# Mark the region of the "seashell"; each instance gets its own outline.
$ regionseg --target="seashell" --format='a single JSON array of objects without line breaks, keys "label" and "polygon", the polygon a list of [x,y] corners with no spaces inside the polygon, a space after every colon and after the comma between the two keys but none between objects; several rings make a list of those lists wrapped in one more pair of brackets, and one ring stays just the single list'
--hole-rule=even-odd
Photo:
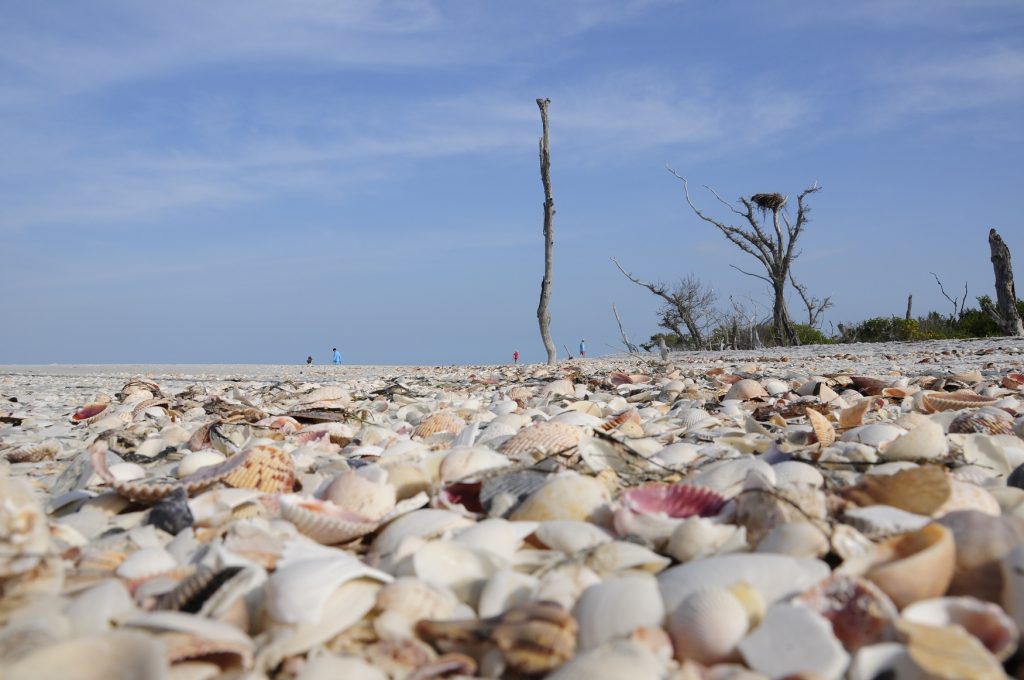
[{"label": "seashell", "polygon": [[873,474],[864,476],[860,483],[839,491],[841,496],[861,506],[886,505],[919,515],[929,516],[935,513],[949,501],[952,495],[951,483],[943,469],[936,466],[921,466],[900,471],[891,475]]},{"label": "seashell", "polygon": [[577,628],[576,620],[558,605],[548,602],[536,602],[515,607],[497,617],[480,620],[456,621],[420,621],[416,626],[416,632],[420,637],[434,642],[441,641],[464,642],[488,640],[496,646],[511,672],[527,675],[541,675],[559,667],[575,655]]},{"label": "seashell", "polygon": [[297,404],[308,404],[320,402],[346,402],[350,401],[350,396],[348,392],[339,386],[327,386],[314,389],[298,397]]},{"label": "seashell", "polygon": [[408,539],[430,539],[458,528],[472,525],[471,520],[453,512],[441,509],[426,508],[414,511],[400,517],[389,523],[375,538],[370,549],[370,557],[374,560],[393,556]]},{"label": "seashell", "polygon": [[979,485],[953,478],[950,481],[951,494],[947,502],[932,514],[936,517],[940,517],[950,512],[965,510],[976,510],[990,515],[999,516],[1002,511],[998,500],[990,493]]},{"label": "seashell", "polygon": [[560,396],[575,397],[575,387],[572,381],[567,379],[558,379],[550,382],[541,390],[541,396],[549,399]]},{"label": "seashell", "polygon": [[487,580],[480,595],[477,609],[479,616],[485,618],[498,615],[512,607],[525,604],[534,599],[532,595],[538,584],[536,577],[506,568],[498,570]]},{"label": "seashell", "polygon": [[450,589],[411,577],[402,577],[384,586],[377,595],[376,608],[381,612],[374,621],[374,629],[381,637],[413,637],[413,627],[416,622],[423,619],[449,619],[458,612],[461,604],[456,596]]},{"label": "seashell", "polygon": [[114,480],[118,482],[130,482],[145,478],[146,472],[142,466],[135,463],[118,463],[109,467],[109,471]]},{"label": "seashell", "polygon": [[662,543],[669,538],[681,519],[691,516],[711,517],[719,513],[727,500],[711,489],[688,484],[671,484],[651,483],[632,488],[624,492],[619,499],[620,506],[614,513],[614,524],[616,532],[621,536],[635,535],[656,543]]},{"label": "seashell", "polygon": [[461,480],[477,473],[510,465],[508,458],[486,447],[478,446],[455,448],[448,452],[441,461],[439,470],[440,482],[445,483]]},{"label": "seashell", "polygon": [[820,560],[765,553],[742,553],[716,556],[693,561],[666,569],[657,576],[667,612],[673,611],[687,595],[701,587],[719,586],[728,587],[740,581],[746,582],[756,589],[766,603],[771,604],[780,600],[800,593],[827,577],[831,572],[829,566]]},{"label": "seashell", "polygon": [[900,620],[899,629],[907,639],[907,651],[914,663],[930,677],[951,678],[970,678],[974,680],[1002,679],[1006,677],[1001,665],[982,643],[959,626],[935,627]]},{"label": "seashell", "polygon": [[930,676],[917,666],[911,658],[906,648],[903,644],[895,642],[884,642],[860,648],[855,654],[847,675],[849,680],[874,680],[878,678],[890,678],[904,680],[929,680]]},{"label": "seashell", "polygon": [[573,615],[579,625],[577,641],[578,650],[587,650],[630,635],[637,629],[643,627],[660,627],[665,614],[664,608],[656,579],[649,574],[632,574],[610,579],[591,586],[584,591],[573,608]]},{"label": "seashell", "polygon": [[761,384],[769,396],[778,396],[790,391],[790,385],[786,382],[782,380],[774,378],[769,378],[762,381]]},{"label": "seashell", "polygon": [[460,599],[473,605],[478,601],[485,582],[489,578],[500,568],[500,561],[494,556],[484,551],[451,540],[437,539],[429,542],[415,551],[412,556],[412,567],[416,576],[430,583],[451,589]]},{"label": "seashell", "polygon": [[661,571],[670,564],[670,560],[643,546],[633,543],[622,541],[614,541],[597,545],[585,560],[585,564],[600,575],[616,574],[629,570],[635,570],[655,573]]},{"label": "seashell", "polygon": [[684,480],[691,484],[710,488],[728,499],[736,496],[743,488],[749,478],[756,478],[763,481],[769,486],[774,486],[776,481],[774,469],[761,459],[750,456],[746,457],[717,461],[704,466],[696,473]]},{"label": "seashell", "polygon": [[65,614],[73,632],[78,635],[87,635],[98,632],[110,631],[117,621],[123,620],[138,613],[138,609],[123,581],[111,578],[101,581],[75,596],[65,609]]},{"label": "seashell", "polygon": [[912,513],[887,505],[871,505],[865,507],[849,508],[844,511],[843,521],[847,524],[862,532],[865,536],[876,539],[907,532],[915,531],[924,527],[931,521],[929,517]]},{"label": "seashell", "polygon": [[582,593],[591,586],[602,582],[601,577],[592,569],[581,563],[566,562],[557,565],[542,575],[534,591],[533,599],[537,601],[550,601],[558,603],[564,608],[568,610],[572,609]]},{"label": "seashell", "polygon": [[1013,418],[1006,411],[992,407],[984,407],[973,411],[964,411],[958,414],[949,425],[948,432],[953,433],[981,433],[995,435],[1001,434],[1010,435],[1014,434],[1013,429]]},{"label": "seashell", "polygon": [[953,625],[959,625],[976,638],[1000,661],[1005,661],[1017,648],[1019,637],[1018,630],[1014,622],[999,606],[969,597],[945,597],[919,601],[905,608],[901,614],[904,620],[919,624],[941,627]]},{"label": "seashell", "polygon": [[872,582],[836,571],[828,578],[798,596],[796,602],[808,607],[831,622],[833,634],[851,654],[866,646],[894,639],[896,634],[894,623],[899,614],[891,599]]},{"label": "seashell", "polygon": [[256,444],[235,455],[243,455],[248,457],[223,480],[229,487],[255,489],[269,493],[290,493],[295,487],[295,467],[291,456],[276,446],[261,444]]},{"label": "seashell", "polygon": [[830,551],[829,536],[820,528],[808,522],[788,522],[776,526],[761,538],[756,547],[756,552],[763,553],[777,553],[800,557],[821,557]]},{"label": "seashell", "polygon": [[949,449],[945,434],[941,426],[937,422],[928,421],[922,423],[906,433],[900,436],[881,448],[881,457],[886,461],[905,460],[937,459],[945,456]]},{"label": "seashell", "polygon": [[832,632],[832,628],[828,620],[808,607],[786,604],[776,604],[769,609],[763,622],[756,630],[740,642],[738,647],[748,667],[772,678],[802,675],[835,680],[841,678],[849,663],[849,656]]},{"label": "seashell", "polygon": [[748,613],[738,599],[728,590],[722,587],[710,586],[694,590],[670,613],[667,628],[672,639],[676,658],[680,662],[691,660],[707,665],[714,664],[733,659],[738,645],[750,628]]},{"label": "seashell", "polygon": [[1004,610],[1016,624],[1019,631],[1024,629],[1024,544],[1020,544],[1006,553],[1000,560],[999,580],[1002,587],[998,601]]},{"label": "seashell", "polygon": [[667,554],[681,562],[739,551],[747,551],[746,528],[729,524],[719,524],[712,520],[693,516],[685,519],[674,529],[666,549]]},{"label": "seashell", "polygon": [[829,446],[836,440],[836,433],[834,428],[825,416],[812,409],[807,409],[806,414],[815,436],[818,442],[822,448]]},{"label": "seashell", "polygon": [[[355,556],[342,551],[325,549],[313,544],[314,550],[308,552],[300,545],[291,542],[287,548],[295,553],[286,552],[265,587],[265,602],[267,614],[275,621],[284,624],[315,624],[327,621],[325,610],[330,604],[329,600],[342,585],[355,581],[365,582],[368,578],[381,583],[392,582],[391,576],[368,566]],[[376,601],[377,589],[373,588],[373,597],[366,611],[370,609]]]},{"label": "seashell", "polygon": [[79,424],[81,423],[90,424],[99,420],[108,414],[108,409],[110,405],[109,399],[106,401],[98,401],[87,404],[74,412],[70,417],[70,421],[74,424]]},{"label": "seashell", "polygon": [[810,486],[791,486],[772,490],[752,488],[745,491],[736,499],[733,523],[746,527],[748,540],[754,545],[758,544],[766,534],[779,525],[791,522],[816,522],[821,526],[827,517],[826,498],[823,491]]},{"label": "seashell", "polygon": [[511,399],[523,405],[533,397],[533,390],[522,385],[513,387],[507,392],[507,396]]},{"label": "seashell", "polygon": [[999,400],[993,397],[986,397],[969,390],[953,392],[942,392],[928,391],[920,393],[920,405],[922,412],[931,413],[939,411],[953,411],[971,408],[977,408],[994,404]]},{"label": "seashell", "polygon": [[575,656],[553,673],[547,676],[547,680],[618,680],[622,678],[664,678],[668,664],[647,646],[634,640],[623,640],[582,652]]},{"label": "seashell", "polygon": [[878,585],[900,609],[919,600],[940,596],[946,592],[952,580],[955,563],[955,550],[952,532],[940,524],[932,523],[919,530],[892,537],[880,544],[876,553],[868,557],[869,566],[862,576]]},{"label": "seashell", "polygon": [[349,470],[335,477],[324,492],[323,498],[340,508],[350,511],[372,521],[379,521],[395,508],[397,500],[395,487],[385,481],[381,483],[374,482],[355,470]]},{"label": "seashell", "polygon": [[956,567],[948,595],[965,595],[988,601],[1000,602],[1004,585],[1000,563],[1004,557],[1024,541],[1024,519],[1012,516],[994,517],[978,511],[968,510],[948,513],[938,521],[951,530],[956,544]]},{"label": "seashell", "polygon": [[814,466],[798,461],[784,461],[771,466],[775,476],[775,487],[783,487],[801,484],[817,488],[821,488],[824,484],[824,477]]},{"label": "seashell", "polygon": [[192,526],[194,519],[188,504],[188,497],[184,487],[178,486],[170,494],[159,501],[151,508],[144,523],[150,524],[172,535],[176,535],[184,529]]},{"label": "seashell", "polygon": [[171,554],[161,547],[143,548],[132,553],[116,568],[115,572],[119,577],[130,580],[147,578],[156,574],[172,571],[178,567],[178,563]]},{"label": "seashell", "polygon": [[287,495],[280,498],[281,516],[292,523],[300,532],[318,542],[327,545],[333,545],[350,541],[372,532],[379,526],[379,520],[368,517],[326,501],[298,496]]},{"label": "seashell", "polygon": [[705,410],[700,408],[681,408],[683,409],[674,410],[668,415],[672,416],[679,427],[688,430],[692,430],[713,427],[719,423],[717,419]]},{"label": "seashell", "polygon": [[457,530],[454,540],[459,543],[488,553],[502,560],[511,562],[515,554],[519,549],[525,539],[537,529],[539,523],[531,522],[510,522],[503,519],[494,518],[481,521],[462,529]]},{"label": "seashell", "polygon": [[853,428],[862,424],[864,417],[871,408],[874,402],[872,398],[862,398],[852,405],[839,411],[838,420],[840,428],[845,429]]},{"label": "seashell", "polygon": [[591,522],[600,525],[606,524],[610,518],[610,495],[606,486],[596,479],[566,472],[550,476],[547,481],[524,501],[510,514],[509,519],[519,521],[578,520]]},{"label": "seashell", "polygon": [[725,400],[734,400],[745,401],[768,396],[768,392],[761,384],[754,380],[750,379],[742,379],[732,385],[723,398]]},{"label": "seashell", "polygon": [[332,680],[336,678],[345,678],[349,680],[388,680],[389,676],[383,671],[360,658],[352,656],[341,657],[325,655],[315,656],[311,654],[306,660],[296,680]]},{"label": "seashell", "polygon": [[86,635],[44,647],[7,665],[4,670],[4,680],[35,680],[43,678],[65,678],[76,680],[105,680],[109,678],[143,678],[161,680],[169,677],[168,663],[165,658],[163,645],[153,637],[134,632],[120,631],[99,635]]},{"label": "seashell", "polygon": [[225,460],[225,456],[219,452],[211,449],[192,452],[185,456],[179,463],[176,472],[179,479],[196,473],[199,469],[213,465],[219,464]]},{"label": "seashell", "polygon": [[35,444],[24,444],[6,453],[5,456],[8,461],[12,463],[34,463],[49,460],[53,460],[61,451],[61,446],[59,442],[55,440],[47,441]]},{"label": "seashell", "polygon": [[465,421],[452,413],[446,412],[438,412],[424,418],[411,433],[412,437],[423,439],[439,433],[451,433],[456,434],[462,430],[466,425]]},{"label": "seashell", "polygon": [[567,555],[572,555],[578,552],[592,548],[603,543],[609,542],[613,539],[608,532],[588,522],[568,520],[555,520],[539,523],[534,533],[537,540],[549,549],[557,550]]},{"label": "seashell", "polygon": [[552,422],[545,422],[533,425],[523,429],[501,444],[498,451],[508,457],[517,460],[534,461],[554,455],[565,455],[571,453],[580,442],[582,432],[578,427],[564,423]]}]

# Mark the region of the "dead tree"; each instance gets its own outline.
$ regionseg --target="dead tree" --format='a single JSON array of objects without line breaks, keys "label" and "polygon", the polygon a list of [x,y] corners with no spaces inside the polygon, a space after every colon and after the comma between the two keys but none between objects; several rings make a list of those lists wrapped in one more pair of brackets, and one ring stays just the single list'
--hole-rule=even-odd
[{"label": "dead tree", "polygon": [[984,310],[993,320],[1005,335],[1024,336],[1024,324],[1018,310],[1009,249],[1003,240],[993,227],[990,231],[988,238],[991,252],[991,260],[994,270],[997,301],[994,309],[989,302]]},{"label": "dead tree", "polygon": [[963,312],[968,293],[968,285],[965,281],[964,293],[962,297],[951,297],[947,294],[941,281],[935,272],[930,272],[936,280],[942,294],[953,306],[953,313],[950,319],[951,323],[959,319]]},{"label": "dead tree", "polygon": [[691,275],[681,280],[672,290],[662,283],[649,283],[641,280],[624,269],[614,257],[611,259],[618,269],[631,281],[647,289],[665,301],[659,315],[659,325],[681,337],[689,335],[694,346],[699,349],[705,346],[705,332],[713,313],[716,296],[713,290],[706,287],[695,277]]},{"label": "dead tree", "polygon": [[[696,207],[689,194],[687,180],[669,167],[670,172],[682,182],[687,203],[699,218],[718,228],[729,241],[758,260],[765,269],[767,276],[745,271],[733,265],[740,272],[763,280],[771,287],[773,294],[773,330],[778,342],[791,345],[800,345],[799,339],[785,300],[785,290],[793,261],[799,254],[794,248],[809,220],[810,209],[807,198],[821,189],[816,183],[798,195],[795,222],[784,210],[788,199],[779,193],[761,193],[739,198],[742,210],[724,200],[713,188],[705,186],[717,200],[746,221],[750,228],[734,226],[718,220],[706,214]],[[770,227],[766,227],[764,221],[770,217]]]},{"label": "dead tree", "polygon": [[630,354],[639,353],[639,350],[637,346],[629,341],[625,331],[620,317],[615,304],[612,302],[612,309],[618,325],[623,342]]},{"label": "dead tree", "polygon": [[817,328],[822,313],[833,305],[830,295],[821,300],[809,295],[805,286],[798,284],[790,270],[790,280],[792,285],[797,291],[807,309],[808,317],[808,325],[812,328]]},{"label": "dead tree", "polygon": [[546,350],[549,365],[555,365],[557,361],[557,353],[550,334],[551,315],[549,309],[553,269],[553,220],[555,212],[550,179],[550,161],[548,107],[550,100],[538,98],[536,101],[541,113],[543,133],[539,143],[539,150],[541,177],[545,195],[544,210],[545,265],[541,288],[540,299],[537,314],[542,340]]},{"label": "dead tree", "polygon": [[908,297],[907,306],[905,316],[905,320],[909,322],[912,317],[912,302],[913,296],[911,293]]}]

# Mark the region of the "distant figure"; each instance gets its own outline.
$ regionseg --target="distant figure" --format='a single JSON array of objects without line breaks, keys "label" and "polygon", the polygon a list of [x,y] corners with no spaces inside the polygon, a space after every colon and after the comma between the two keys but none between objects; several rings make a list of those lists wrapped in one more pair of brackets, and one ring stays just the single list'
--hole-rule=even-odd
[{"label": "distant figure", "polygon": [[516,349],[513,354],[514,363],[517,364],[518,362],[519,357],[519,353]]},{"label": "distant figure", "polygon": [[585,339],[581,339],[579,346],[579,354],[580,358],[585,358],[586,354],[585,353]]},{"label": "distant figure", "polygon": [[313,357],[311,356],[307,356],[306,364],[308,365],[312,365],[313,361]]},{"label": "distant figure", "polygon": [[667,346],[665,341],[664,336],[659,336],[659,346],[660,356],[662,361],[667,361],[669,354],[669,350]]},{"label": "distant figure", "polygon": [[332,363],[338,366],[341,362],[341,357],[340,353],[336,347],[332,349],[333,355]]}]

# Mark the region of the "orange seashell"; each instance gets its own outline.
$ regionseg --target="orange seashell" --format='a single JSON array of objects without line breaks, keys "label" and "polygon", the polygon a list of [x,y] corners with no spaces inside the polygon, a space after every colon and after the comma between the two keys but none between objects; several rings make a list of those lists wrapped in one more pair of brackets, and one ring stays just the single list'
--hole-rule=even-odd
[{"label": "orange seashell", "polygon": [[950,424],[948,429],[949,433],[967,433],[1002,434],[1014,435],[1014,419],[1005,411],[992,407],[985,407],[974,411],[966,411],[956,416]]},{"label": "orange seashell", "polygon": [[234,488],[255,489],[269,493],[290,493],[295,487],[295,471],[294,462],[289,454],[275,446],[261,444],[249,448],[237,455],[244,455],[248,458],[223,479],[224,483]]},{"label": "orange seashell", "polygon": [[807,409],[806,414],[809,422],[819,443],[822,448],[829,446],[836,440],[836,433],[834,428],[826,416],[813,409]]},{"label": "orange seashell", "polygon": [[1020,389],[1024,388],[1024,373],[1014,371],[1011,371],[1002,379],[1001,383],[1004,388],[1011,389]]},{"label": "orange seashell", "polygon": [[955,549],[952,533],[941,524],[931,523],[919,530],[895,536],[880,544],[879,561],[865,572],[864,577],[878,585],[900,609],[916,601],[940,596],[944,594],[952,581],[955,564]]},{"label": "orange seashell", "polygon": [[959,410],[969,408],[976,408],[993,404],[997,402],[997,398],[984,396],[968,390],[953,392],[928,392],[923,394],[921,398],[922,410],[928,413],[939,411]]},{"label": "orange seashell", "polygon": [[583,432],[577,427],[566,423],[556,422],[542,422],[523,429],[507,440],[498,448],[499,452],[513,458],[523,458],[530,457],[535,460],[552,455],[565,455],[573,451],[580,441]]},{"label": "orange seashell", "polygon": [[952,493],[950,480],[942,469],[936,466],[920,466],[895,473],[891,475],[867,475],[855,486],[844,489],[839,492],[841,496],[861,506],[886,505],[924,516],[930,516],[950,500]]},{"label": "orange seashell", "polygon": [[435,434],[444,432],[449,433],[457,433],[463,429],[466,425],[465,421],[458,417],[450,413],[444,412],[438,412],[430,415],[423,419],[413,430],[411,436],[415,438],[425,438]]},{"label": "orange seashell", "polygon": [[861,399],[855,404],[839,411],[839,425],[843,430],[862,425],[864,417],[874,404],[874,399],[865,397]]},{"label": "orange seashell", "polygon": [[642,420],[636,408],[630,408],[612,416],[600,425],[600,429],[606,432],[610,432],[618,428],[627,423],[634,423],[637,425],[642,425]]}]

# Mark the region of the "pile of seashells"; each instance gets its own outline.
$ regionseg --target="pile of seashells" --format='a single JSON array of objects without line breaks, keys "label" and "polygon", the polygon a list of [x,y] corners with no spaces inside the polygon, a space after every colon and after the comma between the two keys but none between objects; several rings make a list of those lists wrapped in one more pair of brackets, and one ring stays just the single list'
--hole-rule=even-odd
[{"label": "pile of seashells", "polygon": [[379,369],[264,376],[131,378],[98,374],[76,378],[10,372],[0,381],[0,679],[51,678],[275,678],[367,680],[488,677],[577,679],[974,678],[1024,677],[1024,653],[1017,651],[1024,612],[1024,341],[998,340],[939,344],[827,347],[810,350],[672,354],[666,363],[630,356],[538,366]]}]

